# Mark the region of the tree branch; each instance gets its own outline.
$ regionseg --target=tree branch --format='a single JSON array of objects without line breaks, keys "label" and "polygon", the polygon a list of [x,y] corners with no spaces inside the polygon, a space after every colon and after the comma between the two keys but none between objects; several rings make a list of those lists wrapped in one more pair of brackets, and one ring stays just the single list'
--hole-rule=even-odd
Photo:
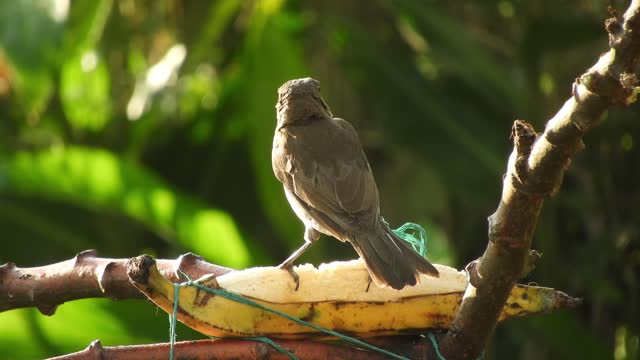
[{"label": "tree branch", "polygon": [[[126,263],[128,259],[117,259],[97,258],[95,250],[87,250],[78,254],[72,259],[58,263],[40,267],[26,268],[18,268],[12,262],[0,266],[0,312],[12,309],[27,307],[37,307],[43,315],[53,315],[58,306],[65,302],[78,299],[107,297],[112,299],[145,298],[130,282],[126,270]],[[157,260],[158,268],[163,275],[172,281],[179,282],[179,269],[193,279],[209,273],[220,275],[234,270],[207,263],[201,257],[188,253],[173,260]]]},{"label": "tree branch", "polygon": [[572,96],[547,124],[544,132],[539,137],[528,123],[517,119],[512,130],[515,146],[509,160],[500,203],[495,213],[489,217],[489,241],[483,256],[468,267],[470,282],[457,315],[450,329],[440,342],[441,351],[447,360],[464,359],[475,359],[480,356],[495,328],[498,316],[512,287],[522,274],[528,256],[532,238],[544,198],[554,195],[559,189],[565,172],[573,156],[584,147],[582,140],[584,134],[597,124],[606,110],[616,105],[627,105],[634,101],[638,90],[638,80],[636,76],[640,61],[640,1],[633,0],[621,23],[614,11],[605,24],[609,35],[610,50],[600,57],[599,61],[574,83]]},{"label": "tree branch", "polygon": [[[275,359],[289,360],[288,356],[271,346],[262,342],[242,339],[235,340],[205,340],[176,342],[174,349],[174,358],[179,359],[239,359]],[[308,360],[342,359],[361,360],[375,360],[389,359],[385,355],[338,344],[298,340],[277,340],[277,344],[291,352],[298,358]],[[102,347],[100,340],[96,340],[84,350],[50,359],[52,360],[74,360],[107,359],[116,360],[125,359],[129,360],[144,359],[167,359],[170,347],[168,343],[146,345]],[[424,355],[431,350],[431,345],[428,339],[407,336],[403,337],[396,336],[392,338],[380,338],[375,342],[377,346],[383,346],[393,352],[411,359],[432,359]]]}]

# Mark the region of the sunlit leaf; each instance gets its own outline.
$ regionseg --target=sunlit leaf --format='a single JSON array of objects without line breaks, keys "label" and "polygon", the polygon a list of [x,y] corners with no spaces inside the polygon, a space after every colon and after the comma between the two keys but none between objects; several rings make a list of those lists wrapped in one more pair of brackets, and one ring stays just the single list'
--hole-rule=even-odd
[{"label": "sunlit leaf", "polygon": [[36,346],[32,337],[32,332],[30,328],[30,324],[27,318],[31,312],[38,310],[30,309],[24,309],[5,312],[0,313],[0,323],[4,324],[0,328],[0,357],[4,358],[23,359],[33,359],[46,357],[50,352],[48,352],[40,346]]},{"label": "sunlit leaf", "polygon": [[177,241],[186,248],[210,260],[224,265],[240,267],[246,266],[249,260],[249,253],[233,220],[228,214],[220,210],[209,208],[197,200],[173,190],[156,176],[137,164],[119,159],[116,155],[104,150],[79,147],[53,148],[53,149],[36,153],[20,152],[4,160],[4,165],[0,171],[0,191],[9,192],[67,201],[80,206],[121,212],[144,223],[159,234]]},{"label": "sunlit leaf", "polygon": [[99,54],[94,51],[88,51],[66,61],[62,67],[60,90],[61,99],[65,113],[71,125],[75,130],[98,131],[104,128],[111,116],[110,105],[110,79],[107,67]]}]

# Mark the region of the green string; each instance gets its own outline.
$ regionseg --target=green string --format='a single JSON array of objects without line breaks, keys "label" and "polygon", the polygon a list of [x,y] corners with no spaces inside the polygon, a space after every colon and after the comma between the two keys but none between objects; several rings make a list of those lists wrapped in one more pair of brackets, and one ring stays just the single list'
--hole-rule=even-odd
[{"label": "green string", "polygon": [[[428,333],[428,337],[431,342],[437,356],[439,360],[446,360],[444,356],[440,353],[439,348],[439,346],[433,333],[429,332],[431,333]],[[484,350],[477,359],[478,360],[482,360],[484,356]]]},{"label": "green string", "polygon": [[[408,358],[401,356],[354,338],[350,337],[329,329],[302,320],[277,310],[266,307],[247,298],[241,296],[237,294],[231,293],[221,289],[210,288],[194,282],[186,276],[186,274],[182,273],[189,281],[178,284],[174,284],[174,288],[177,292],[180,287],[187,286],[193,286],[199,289],[225,298],[243,304],[249,305],[264,311],[270,312],[285,318],[300,325],[306,326],[324,333],[338,338],[370,350],[378,352],[395,359],[405,360],[409,360]],[[173,317],[177,317],[177,295],[175,295],[174,302],[174,310]]]},{"label": "green string", "polygon": [[[283,353],[293,360],[301,360],[298,358],[292,353],[285,348],[275,342],[271,339],[267,337],[248,337],[244,338],[241,337],[236,339],[255,341],[263,342],[270,345],[282,353]],[[215,339],[221,339],[230,340],[227,338],[228,339],[217,337],[211,336],[213,337],[210,338]]]},{"label": "green string", "polygon": [[441,353],[440,353],[438,344],[434,335],[430,332],[429,334],[428,332],[428,337],[431,342],[437,356],[439,360],[446,360]]},{"label": "green string", "polygon": [[[425,230],[421,225],[414,223],[406,223],[398,228],[392,231],[401,238],[405,241],[412,245],[413,249],[423,257],[426,255],[427,234]],[[409,231],[417,233],[418,237],[417,237]]]},{"label": "green string", "polygon": [[252,337],[250,338],[244,338],[242,339],[263,342],[270,345],[282,353],[283,353],[293,360],[301,360],[298,358],[292,353],[283,347],[267,337]]},{"label": "green string", "polygon": [[174,360],[174,346],[176,338],[176,330],[177,322],[176,324],[178,304],[179,286],[175,286],[178,284],[174,284],[174,302],[173,314],[169,316],[170,322],[170,360]]}]

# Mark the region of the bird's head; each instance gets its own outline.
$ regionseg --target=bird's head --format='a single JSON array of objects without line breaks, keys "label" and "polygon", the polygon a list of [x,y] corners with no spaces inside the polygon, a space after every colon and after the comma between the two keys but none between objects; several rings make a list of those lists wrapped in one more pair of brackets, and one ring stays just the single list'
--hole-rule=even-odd
[{"label": "bird's head", "polygon": [[278,89],[278,100],[276,104],[278,127],[320,119],[332,119],[332,114],[328,106],[322,98],[320,94],[320,86],[317,80],[310,78],[303,78],[301,79],[289,80]]}]

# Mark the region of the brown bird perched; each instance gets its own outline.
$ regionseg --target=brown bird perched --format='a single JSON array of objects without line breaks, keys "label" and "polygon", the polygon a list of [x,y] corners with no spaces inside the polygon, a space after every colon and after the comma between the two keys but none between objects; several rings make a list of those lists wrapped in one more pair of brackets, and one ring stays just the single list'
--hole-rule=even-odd
[{"label": "brown bird perched", "polygon": [[305,224],[304,244],[279,266],[289,271],[298,285],[298,278],[292,268],[293,262],[318,240],[322,233],[350,243],[365,262],[372,280],[379,286],[387,285],[395,289],[401,289],[407,285],[416,285],[420,272],[438,278],[438,272],[434,266],[413,250],[392,231],[380,215],[378,191],[374,178],[355,129],[346,120],[334,118],[328,106],[320,95],[319,82],[310,78],[286,81],[278,90],[277,121],[272,152],[272,165],[276,178],[283,183],[286,196],[295,213]]}]

